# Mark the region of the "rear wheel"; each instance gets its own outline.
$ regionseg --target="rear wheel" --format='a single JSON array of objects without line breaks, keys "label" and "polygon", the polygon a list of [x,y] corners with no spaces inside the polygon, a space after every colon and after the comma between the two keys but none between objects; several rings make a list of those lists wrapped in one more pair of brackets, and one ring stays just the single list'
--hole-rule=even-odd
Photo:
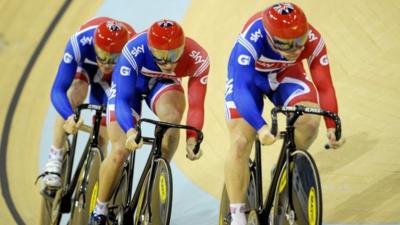
[{"label": "rear wheel", "polygon": [[[230,203],[225,184],[222,192],[221,199],[219,213],[219,225],[229,225],[231,224]],[[246,210],[256,209],[257,205],[257,201],[256,178],[255,170],[251,167],[250,168],[250,177],[249,186],[247,192]]]},{"label": "rear wheel", "polygon": [[319,174],[314,161],[309,153],[304,151],[299,150],[292,153],[293,161],[290,166],[290,170],[292,173],[292,193],[293,209],[288,211],[288,198],[286,188],[287,188],[285,164],[280,173],[278,183],[275,193],[274,206],[271,214],[274,225],[289,225],[291,221],[295,220],[295,223],[299,225],[322,225],[322,197]]},{"label": "rear wheel", "polygon": [[151,225],[152,224],[169,225],[171,213],[172,203],[172,175],[169,163],[164,158],[160,158],[156,160],[157,166],[156,174],[153,185],[152,192],[150,207],[151,207],[151,218],[148,209],[148,194],[146,190],[148,183],[149,175],[149,171],[141,189],[135,215],[135,225],[145,225],[149,224],[151,219]]},{"label": "rear wheel", "polygon": [[61,188],[55,190],[47,189],[43,189],[41,192],[42,198],[41,202],[41,206],[40,225],[48,225],[52,224],[57,225],[60,223],[61,216],[60,207],[62,198],[64,193],[63,191],[67,184],[67,182],[65,178],[69,168],[68,167],[70,159],[69,156],[68,151],[64,156],[61,173],[62,184]]},{"label": "rear wheel", "polygon": [[80,172],[79,179],[74,192],[74,196],[72,206],[71,217],[69,225],[87,224],[91,214],[94,209],[96,202],[98,190],[98,184],[99,170],[102,160],[102,156],[98,148],[92,148],[89,153],[88,157]]}]

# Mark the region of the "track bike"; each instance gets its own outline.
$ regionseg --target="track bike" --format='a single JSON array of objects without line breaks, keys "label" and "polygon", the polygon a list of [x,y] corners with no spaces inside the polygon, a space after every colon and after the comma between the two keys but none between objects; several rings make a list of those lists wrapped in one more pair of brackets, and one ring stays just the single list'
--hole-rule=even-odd
[{"label": "track bike", "polygon": [[[151,146],[151,150],[141,175],[134,193],[133,192],[133,180],[135,164],[135,151],[132,152],[124,164],[122,171],[109,203],[109,207],[108,224],[119,225],[125,224],[143,225],[150,224],[169,225],[172,207],[172,201],[173,189],[171,168],[169,162],[162,157],[161,146],[164,135],[168,129],[186,129],[195,131],[197,134],[197,141],[194,152],[198,153],[203,137],[203,133],[199,130],[190,126],[168,123],[144,118],[139,120],[137,126],[138,134],[135,141],[139,144],[140,138],[142,138],[144,143]],[[143,123],[147,123],[155,125],[154,133],[154,137],[142,137],[141,135],[141,128]]]},{"label": "track bike", "polygon": [[[304,114],[313,114],[331,118],[335,121],[336,127],[336,139],[339,140],[341,136],[341,122],[339,117],[334,113],[317,108],[311,108],[298,105],[286,107],[276,107],[271,110],[271,133],[276,136],[277,132],[277,114],[282,113],[286,115],[286,130],[279,133],[279,135],[283,140],[282,148],[275,167],[273,171],[272,180],[263,204],[263,199],[261,149],[261,145],[258,139],[255,140],[255,158],[249,160],[250,179],[247,192],[246,209],[247,219],[249,225],[291,225],[295,224],[304,225],[321,225],[323,209],[321,187],[319,175],[317,167],[311,155],[306,151],[297,149],[294,142],[295,123],[300,116]],[[229,225],[231,221],[231,217],[229,209],[229,199],[224,185],[221,199],[219,219],[219,225]]]},{"label": "track bike", "polygon": [[[81,224],[87,224],[89,214],[94,207],[97,194],[98,178],[98,172],[100,164],[104,157],[99,145],[99,132],[102,116],[105,111],[105,106],[89,104],[83,104],[77,107],[75,114],[75,120],[78,121],[81,115],[81,110],[89,110],[95,112],[93,126],[83,125],[79,128],[80,132],[73,135],[69,135],[66,140],[65,147],[66,151],[64,155],[60,177],[62,181],[62,186],[58,189],[44,188],[41,192],[42,197],[40,221],[40,225],[59,225],[63,214],[71,212],[71,217],[68,225]],[[81,131],[85,132],[90,134],[82,154],[75,170],[73,170],[75,155],[77,147],[77,141]],[[45,176],[47,174],[43,173],[38,178]]]}]

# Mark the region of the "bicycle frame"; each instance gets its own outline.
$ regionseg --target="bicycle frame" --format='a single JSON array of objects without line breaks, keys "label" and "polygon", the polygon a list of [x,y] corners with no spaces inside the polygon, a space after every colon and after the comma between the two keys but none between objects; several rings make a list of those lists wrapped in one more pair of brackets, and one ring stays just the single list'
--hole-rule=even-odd
[{"label": "bicycle frame", "polygon": [[[138,121],[137,128],[138,133],[137,137],[135,141],[138,143],[142,137],[144,143],[152,146],[150,153],[148,157],[142,173],[133,196],[132,196],[132,186],[133,181],[135,158],[135,151],[131,153],[127,161],[128,173],[128,191],[127,196],[131,196],[133,197],[126,199],[124,206],[124,221],[133,221],[133,213],[136,209],[142,187],[144,185],[148,170],[150,173],[149,181],[146,188],[147,192],[153,188],[153,184],[156,173],[157,163],[157,159],[161,158],[162,154],[161,150],[162,142],[164,136],[167,130],[171,128],[182,129],[187,129],[194,130],[197,134],[197,142],[194,153],[196,153],[199,151],[200,145],[203,139],[203,135],[201,131],[193,127],[189,126],[164,122],[148,119],[143,118]],[[141,136],[141,126],[143,122],[152,124],[156,126],[154,132],[154,138]],[[148,207],[149,213],[151,219],[151,214],[150,203],[145,206]],[[147,203],[151,202],[151,195],[147,195]]]},{"label": "bicycle frame", "polygon": [[268,217],[273,205],[275,191],[278,185],[279,173],[285,164],[287,188],[289,208],[293,210],[292,191],[292,174],[290,171],[290,165],[293,160],[292,153],[296,150],[296,146],[294,142],[294,133],[295,129],[294,125],[298,118],[305,113],[320,115],[332,118],[336,124],[336,136],[338,141],[341,136],[341,123],[339,118],[336,114],[317,108],[309,108],[299,105],[291,107],[276,107],[271,110],[271,116],[272,122],[271,133],[277,136],[277,113],[280,112],[286,114],[286,130],[278,135],[284,139],[278,159],[274,175],[273,176],[263,205],[261,204],[262,200],[262,178],[261,165],[262,167],[261,158],[261,145],[259,139],[256,139],[255,144],[255,158],[252,166],[256,172],[256,176],[257,210],[259,216],[260,224],[268,224]]},{"label": "bicycle frame", "polygon": [[[78,136],[79,132],[73,135],[72,142],[69,149],[70,153],[70,158],[68,166],[68,170],[65,178],[67,181],[62,198],[60,206],[60,213],[67,213],[71,211],[71,199],[78,181],[80,172],[81,171],[86,160],[90,156],[89,154],[92,148],[98,147],[98,143],[99,131],[101,122],[102,114],[105,110],[105,106],[100,105],[86,104],[81,104],[77,109],[75,113],[75,121],[78,121],[80,117],[81,111],[86,109],[95,111],[95,119],[91,133],[78,164],[77,167],[72,176],[72,170],[74,162],[76,148]],[[87,181],[83,183],[83,189],[86,190]],[[104,159],[103,153],[100,151],[101,158]],[[86,165],[85,170],[87,170],[89,165]],[[84,180],[86,181],[88,177],[84,177]]]}]

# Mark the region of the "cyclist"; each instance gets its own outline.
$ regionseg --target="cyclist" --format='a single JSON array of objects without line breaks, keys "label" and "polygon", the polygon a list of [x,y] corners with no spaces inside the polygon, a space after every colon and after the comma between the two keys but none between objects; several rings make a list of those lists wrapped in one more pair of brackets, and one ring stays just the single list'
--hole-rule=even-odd
[{"label": "cyclist", "polygon": [[[270,132],[270,128],[262,116],[262,112],[264,104],[263,99],[264,94],[275,106],[289,106],[299,104],[310,107],[319,107],[337,113],[338,109],[334,87],[332,82],[325,43],[317,30],[307,22],[305,14],[297,5],[287,2],[275,4],[256,14],[249,19],[242,30],[234,46],[229,59],[225,98],[227,122],[231,141],[230,151],[225,161],[225,181],[228,194],[231,203],[230,207],[232,218],[231,225],[246,225],[245,208],[245,197],[249,181],[248,160],[255,137],[258,136],[262,144],[272,144],[276,139]],[[295,123],[296,129],[295,138],[296,146],[301,149],[308,149],[316,137],[320,122],[319,116],[304,115]],[[336,142],[334,122],[329,119],[325,119],[329,144],[335,149],[341,146],[344,142],[344,137]],[[303,58],[307,60],[312,80],[307,77],[302,62]]]},{"label": "cyclist", "polygon": [[[65,132],[70,133],[76,133],[83,120],[74,121],[74,109],[81,104],[82,104],[86,97],[89,84],[91,88],[89,100],[91,104],[107,104],[107,96],[110,91],[110,84],[112,71],[116,61],[121,52],[124,45],[135,32],[133,28],[126,23],[122,22],[106,17],[98,17],[88,21],[69,39],[51,91],[51,100],[59,115],[56,119],[53,143],[49,155],[45,168],[45,172],[41,175],[43,179],[44,188],[58,189],[61,185],[60,173],[65,147],[64,145],[66,138]],[[102,128],[100,130],[101,137],[100,142],[106,150],[107,138],[106,130]],[[105,117],[102,122],[102,126],[106,124]]]},{"label": "cyclist", "polygon": [[[209,59],[206,51],[192,39],[185,36],[181,27],[177,22],[165,19],[153,23],[149,29],[137,35],[127,43],[113,73],[112,92],[109,98],[107,114],[108,123],[107,127],[112,145],[112,151],[102,163],[100,171],[98,197],[95,209],[91,217],[90,224],[106,224],[107,205],[120,170],[130,151],[140,147],[135,141],[136,135],[135,124],[141,114],[141,100],[144,99],[147,104],[158,117],[162,121],[173,123],[180,123],[185,109],[185,101],[184,90],[181,84],[182,77],[188,77],[188,105],[187,124],[202,129],[204,117],[204,105],[209,69]],[[167,131],[162,144],[163,156],[170,161],[177,148],[179,141],[179,131],[175,129]],[[194,154],[193,150],[196,142],[196,132],[188,131],[186,135],[186,143],[187,157],[192,160],[198,159],[202,154]]]}]

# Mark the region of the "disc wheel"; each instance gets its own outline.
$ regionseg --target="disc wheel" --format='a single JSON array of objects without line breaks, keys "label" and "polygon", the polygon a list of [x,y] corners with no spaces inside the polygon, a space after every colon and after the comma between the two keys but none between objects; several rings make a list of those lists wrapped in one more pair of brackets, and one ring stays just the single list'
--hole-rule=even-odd
[{"label": "disc wheel", "polygon": [[[83,166],[79,176],[79,179],[75,189],[70,220],[69,225],[73,225],[88,224],[90,216],[94,209],[96,202],[98,192],[99,182],[98,184],[99,171],[102,160],[101,154],[99,148],[95,148],[90,150],[88,159]],[[85,184],[84,176],[87,176],[87,183]],[[86,186],[86,191],[82,187]],[[87,170],[84,168],[88,168]]]},{"label": "disc wheel", "polygon": [[[219,211],[219,225],[230,225],[231,223],[230,203],[226,188],[226,186],[224,185],[221,196],[221,199]],[[246,209],[248,210],[255,209],[257,205],[257,195],[255,179],[256,175],[254,169],[250,169],[250,177],[249,186],[247,192]]]},{"label": "disc wheel", "polygon": [[278,183],[275,193],[274,205],[271,214],[274,225],[290,225],[293,221],[299,225],[322,225],[322,197],[320,180],[317,168],[314,161],[309,153],[301,150],[298,150],[292,153],[293,161],[290,166],[290,170],[292,174],[292,193],[293,209],[288,209],[288,203],[286,175],[286,164],[280,172]]},{"label": "disc wheel", "polygon": [[[172,203],[172,192],[173,194],[172,185],[172,175],[169,163],[164,158],[160,158],[156,160],[157,167],[155,179],[153,184],[152,193],[147,193],[147,187],[148,183],[149,173],[147,175],[144,183],[141,189],[135,215],[135,225],[146,225],[150,223],[152,224],[169,225],[171,213]],[[147,195],[151,194],[151,202],[149,203],[147,201]],[[148,208],[149,204],[150,204],[151,210],[151,219]]]}]

